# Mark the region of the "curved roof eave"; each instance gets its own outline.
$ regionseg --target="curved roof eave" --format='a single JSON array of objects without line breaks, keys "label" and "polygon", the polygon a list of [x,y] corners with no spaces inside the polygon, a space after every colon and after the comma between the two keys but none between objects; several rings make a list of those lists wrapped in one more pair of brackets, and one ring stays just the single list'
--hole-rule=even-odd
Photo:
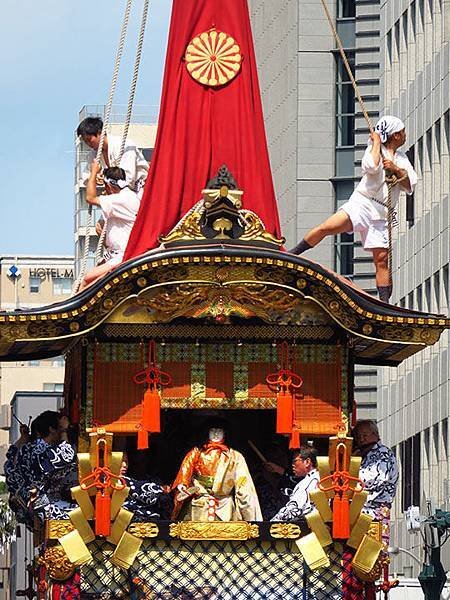
[{"label": "curved roof eave", "polygon": [[136,297],[151,286],[189,283],[193,288],[199,283],[219,284],[212,275],[211,267],[233,267],[224,286],[238,280],[241,284],[262,283],[283,289],[315,302],[353,342],[357,362],[376,364],[397,364],[407,357],[438,340],[443,330],[450,327],[450,322],[445,316],[423,313],[385,304],[359,289],[349,281],[316,263],[286,252],[247,245],[215,244],[210,243],[155,250],[125,263],[81,293],[59,303],[39,308],[0,313],[0,360],[12,360],[51,356],[64,353],[76,338],[97,328],[128,298]]}]

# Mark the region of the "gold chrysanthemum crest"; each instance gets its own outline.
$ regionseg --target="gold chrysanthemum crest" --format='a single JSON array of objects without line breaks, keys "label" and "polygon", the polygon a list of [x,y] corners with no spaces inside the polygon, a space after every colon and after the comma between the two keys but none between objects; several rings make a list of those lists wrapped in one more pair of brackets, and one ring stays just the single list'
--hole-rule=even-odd
[{"label": "gold chrysanthemum crest", "polygon": [[196,36],[189,44],[186,50],[185,59],[187,68],[192,77],[201,84],[213,87],[224,85],[233,79],[239,72],[241,67],[242,57],[239,46],[232,37],[225,33],[213,29],[207,32],[204,32]]}]

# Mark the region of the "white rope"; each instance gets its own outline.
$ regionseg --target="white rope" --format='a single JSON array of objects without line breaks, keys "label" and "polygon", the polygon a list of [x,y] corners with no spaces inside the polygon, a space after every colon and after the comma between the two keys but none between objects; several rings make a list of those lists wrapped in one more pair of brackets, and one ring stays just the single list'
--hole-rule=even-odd
[{"label": "white rope", "polygon": [[149,0],[144,0],[143,10],[138,41],[137,45],[135,62],[132,81],[130,89],[130,92],[125,123],[119,155],[117,162],[117,165],[119,165],[125,149],[126,140],[128,133],[135,96],[141,59],[146,26],[148,14]]},{"label": "white rope", "polygon": [[[105,109],[102,130],[95,160],[99,163],[102,154],[105,136],[109,125],[113,101],[117,85],[117,81],[124,48],[127,29],[133,0],[127,0],[119,41],[111,83],[109,97]],[[88,261],[91,232],[93,225],[93,208],[90,204],[88,207],[88,216],[86,226],[84,250],[80,271],[78,277],[73,286],[73,294],[77,292],[86,273],[87,261]]]},{"label": "white rope", "polygon": [[[121,144],[118,157],[116,161],[116,166],[119,166],[124,153],[127,138],[131,119],[137,84],[143,45],[148,14],[149,0],[144,0],[139,36],[137,46],[135,62],[129,97],[127,110]],[[102,251],[106,234],[107,219],[105,220],[103,228],[97,244],[96,255],[96,263],[98,263],[102,256]]]}]

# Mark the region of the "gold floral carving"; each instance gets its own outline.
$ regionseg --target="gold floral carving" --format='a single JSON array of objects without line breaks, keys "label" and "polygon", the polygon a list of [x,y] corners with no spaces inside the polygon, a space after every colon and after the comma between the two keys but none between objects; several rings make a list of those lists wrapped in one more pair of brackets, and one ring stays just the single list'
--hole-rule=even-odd
[{"label": "gold floral carving", "polygon": [[123,317],[129,317],[140,312],[147,313],[147,322],[167,323],[179,317],[203,318],[220,316],[226,319],[232,316],[237,316],[245,318],[258,317],[267,323],[294,323],[298,320],[302,305],[302,299],[294,294],[262,283],[233,284],[226,286],[207,283],[184,283],[167,287],[152,294],[147,294],[136,299],[133,303],[126,306],[123,311]]},{"label": "gold floral carving", "polygon": [[201,84],[213,87],[224,85],[233,79],[239,72],[241,68],[242,57],[239,46],[231,36],[224,32],[218,31],[213,28],[196,36],[189,44],[184,57],[187,69],[191,76]]},{"label": "gold floral carving", "polygon": [[265,230],[265,228],[261,220],[254,212],[247,210],[241,210],[240,215],[244,218],[246,225],[245,231],[240,238],[241,240],[250,241],[265,241],[280,246],[284,245],[285,239],[283,238],[277,238]]},{"label": "gold floral carving", "polygon": [[203,201],[201,200],[194,205],[194,206],[179,222],[166,236],[161,236],[159,240],[163,243],[169,243],[175,241],[184,241],[205,239],[200,230],[200,221],[204,212],[203,205]]},{"label": "gold floral carving", "polygon": [[295,539],[299,538],[301,534],[301,530],[299,526],[291,523],[279,523],[271,526],[270,529],[270,534],[273,538],[278,539]]},{"label": "gold floral carving", "polygon": [[372,537],[378,541],[382,542],[382,526],[381,522],[377,521],[373,521],[370,525],[369,529],[367,533],[370,537]]},{"label": "gold floral carving", "polygon": [[28,337],[37,338],[45,338],[56,337],[64,333],[64,327],[59,326],[52,322],[32,322],[28,324],[27,333]]},{"label": "gold floral carving", "polygon": [[122,300],[133,292],[133,285],[130,283],[125,285],[119,286],[111,289],[108,294],[108,298],[107,307],[103,302],[94,304],[90,310],[86,312],[85,323],[89,326],[96,324]]},{"label": "gold floral carving", "polygon": [[136,537],[141,538],[153,538],[158,536],[159,532],[159,529],[156,523],[142,522],[144,523],[132,523],[128,528],[128,532]]},{"label": "gold floral carving", "polygon": [[311,288],[311,296],[325,308],[329,314],[337,320],[341,324],[348,329],[355,330],[358,328],[358,320],[353,312],[348,309],[343,303],[337,301],[332,298],[332,291],[327,288],[323,288],[322,286],[314,285]]},{"label": "gold floral carving", "polygon": [[74,526],[72,524],[70,520],[47,520],[46,523],[46,539],[51,540],[59,539],[59,538],[74,530]]},{"label": "gold floral carving", "polygon": [[429,345],[431,345],[438,341],[441,333],[439,329],[428,327],[427,328],[419,327],[388,326],[380,330],[381,337],[387,340],[408,342],[415,343],[423,343]]},{"label": "gold floral carving", "polygon": [[43,556],[39,560],[46,568],[49,576],[52,580],[61,582],[66,580],[72,576],[75,571],[75,566],[70,561],[61,545],[54,545],[56,546],[47,547]]},{"label": "gold floral carving", "polygon": [[186,267],[178,265],[167,267],[163,270],[159,270],[154,274],[154,278],[157,282],[161,283],[175,281],[179,281],[188,278],[188,271]]},{"label": "gold floral carving", "polygon": [[[166,236],[161,236],[160,241],[167,244],[171,242],[205,240],[205,236],[201,233],[200,223],[204,213],[204,201],[199,201],[180,221]],[[264,224],[256,214],[248,210],[241,209],[238,214],[245,223],[245,229],[239,239],[248,242],[266,242],[281,247],[286,240],[283,238],[277,238],[265,230]],[[229,196],[233,193],[230,189]]]},{"label": "gold floral carving", "polygon": [[170,525],[170,536],[184,540],[247,540],[253,538],[259,537],[259,529],[258,525],[245,522],[246,521],[228,522],[198,522],[184,521],[182,522],[174,523]]}]

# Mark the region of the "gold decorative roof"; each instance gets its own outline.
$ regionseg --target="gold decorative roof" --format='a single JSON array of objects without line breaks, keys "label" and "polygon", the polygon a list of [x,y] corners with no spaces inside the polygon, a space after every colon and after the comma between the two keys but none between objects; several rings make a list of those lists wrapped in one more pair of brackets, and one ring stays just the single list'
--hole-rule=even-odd
[{"label": "gold decorative roof", "polygon": [[296,328],[298,338],[324,334],[324,328],[333,334],[353,340],[356,362],[379,364],[396,364],[428,345],[434,344],[450,323],[445,316],[426,314],[380,303],[341,278],[316,264],[285,252],[228,245],[211,245],[199,247],[181,247],[176,249],[154,252],[124,264],[113,273],[70,300],[39,309],[0,313],[0,360],[13,360],[63,354],[80,335],[98,335],[107,327],[111,337],[115,327],[139,325],[141,332],[157,327],[159,331],[179,330],[185,320],[189,320],[189,331],[207,327],[218,334],[228,328],[235,329],[238,318],[240,337],[251,339],[257,329],[269,328],[284,337],[283,328]]}]

